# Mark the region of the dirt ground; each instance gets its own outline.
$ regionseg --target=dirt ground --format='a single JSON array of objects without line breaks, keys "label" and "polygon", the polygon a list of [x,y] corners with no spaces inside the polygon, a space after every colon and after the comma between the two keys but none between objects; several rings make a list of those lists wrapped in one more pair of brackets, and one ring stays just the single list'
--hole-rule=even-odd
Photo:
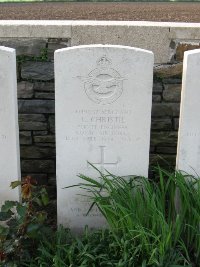
[{"label": "dirt ground", "polygon": [[195,22],[200,22],[200,3],[66,3],[60,2],[54,3],[0,3],[0,19],[7,20],[20,20],[27,19],[32,20],[36,19],[41,20],[41,19],[52,20],[118,20],[147,21],[162,21]]}]

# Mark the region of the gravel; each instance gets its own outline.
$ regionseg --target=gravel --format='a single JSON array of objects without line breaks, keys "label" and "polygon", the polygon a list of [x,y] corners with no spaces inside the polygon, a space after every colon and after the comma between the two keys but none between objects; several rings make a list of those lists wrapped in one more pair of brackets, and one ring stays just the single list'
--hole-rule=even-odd
[{"label": "gravel", "polygon": [[116,20],[147,21],[160,21],[183,22],[200,22],[200,3],[84,3],[74,3],[54,2],[49,3],[45,2],[43,3],[0,3],[0,19],[5,20],[76,20]]}]

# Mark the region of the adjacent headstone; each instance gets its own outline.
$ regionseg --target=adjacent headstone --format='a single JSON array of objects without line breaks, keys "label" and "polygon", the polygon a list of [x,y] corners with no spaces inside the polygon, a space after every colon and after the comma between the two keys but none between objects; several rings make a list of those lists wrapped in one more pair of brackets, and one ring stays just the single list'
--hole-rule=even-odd
[{"label": "adjacent headstone", "polygon": [[182,86],[181,105],[178,142],[177,159],[176,168],[189,174],[194,175],[200,177],[200,123],[199,119],[200,109],[200,61],[200,49],[195,50],[184,52],[183,75]]},{"label": "adjacent headstone", "polygon": [[0,47],[0,207],[5,200],[19,200],[19,190],[17,189],[11,190],[10,183],[20,178],[19,150],[19,141],[18,120],[17,97],[16,60],[15,50],[10,48]]},{"label": "adjacent headstone", "polygon": [[57,180],[57,196],[58,224],[62,224],[76,231],[80,231],[87,225],[92,228],[102,227],[104,220],[95,206],[88,216],[85,216],[91,204],[86,197],[79,196],[85,192],[78,188],[63,189],[64,187],[74,185],[82,181],[76,176],[81,173],[90,177],[98,178],[98,173],[87,163],[89,162],[103,172],[107,170],[116,175],[137,175],[148,176],[150,129],[152,96],[153,57],[153,53],[141,49],[122,46],[100,45],[92,45],[90,46],[81,46],[58,50],[55,53],[56,111]]}]

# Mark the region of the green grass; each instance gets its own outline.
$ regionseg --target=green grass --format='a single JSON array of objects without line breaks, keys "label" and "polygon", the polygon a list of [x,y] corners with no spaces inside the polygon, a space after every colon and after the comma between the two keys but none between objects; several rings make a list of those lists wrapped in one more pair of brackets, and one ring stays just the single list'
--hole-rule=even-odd
[{"label": "green grass", "polygon": [[82,182],[78,186],[91,195],[91,207],[97,205],[108,223],[110,229],[91,232],[86,228],[85,233],[79,238],[73,236],[69,230],[61,228],[49,238],[44,238],[41,242],[38,250],[31,263],[23,264],[19,266],[39,267],[75,267],[79,266],[84,267],[151,267],[179,267],[183,266],[194,267],[199,267],[200,257],[200,180],[189,176],[179,172],[171,173],[157,167],[155,182],[142,177],[118,177],[108,173],[105,175],[98,171],[100,176],[100,182],[84,175],[80,175]]},{"label": "green grass", "polygon": [[157,182],[152,181],[142,177],[133,177],[129,178],[117,177],[109,173],[106,175],[101,174],[101,183],[83,175],[79,176],[86,182],[79,185],[92,195],[91,200],[97,205],[107,221],[113,233],[117,236],[126,236],[127,240],[133,240],[134,246],[138,251],[138,256],[135,261],[141,259],[146,260],[147,266],[172,266],[175,262],[183,264],[194,262],[197,264],[200,262],[200,180],[178,172],[172,173],[166,171],[159,168],[157,170]]}]

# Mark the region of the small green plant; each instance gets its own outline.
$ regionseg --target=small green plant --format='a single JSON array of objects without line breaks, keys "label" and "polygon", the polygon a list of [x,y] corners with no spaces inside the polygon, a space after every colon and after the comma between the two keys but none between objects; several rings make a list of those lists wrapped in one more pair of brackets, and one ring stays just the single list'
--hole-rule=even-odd
[{"label": "small green plant", "polygon": [[[142,177],[118,177],[108,172],[105,175],[93,166],[100,173],[100,182],[84,175],[79,176],[84,181],[77,186],[85,189],[90,194],[93,205],[97,205],[99,209],[107,221],[111,230],[122,250],[125,244],[120,242],[123,240],[132,246],[132,256],[135,266],[163,266],[167,267],[178,266],[193,266],[192,263],[198,265],[200,261],[200,180],[193,177],[188,179],[188,175],[178,172],[171,173],[160,168],[156,169],[158,178],[156,182]],[[181,204],[181,208],[177,209],[175,200],[177,196],[177,191],[179,194],[179,200]]]},{"label": "small green plant", "polygon": [[0,216],[0,266],[18,266],[17,263],[23,260],[23,258],[30,258],[30,255],[34,248],[37,241],[41,238],[41,234],[45,229],[44,223],[47,217],[47,213],[43,209],[49,202],[47,193],[45,188],[36,186],[36,182],[28,176],[23,179],[23,182],[18,181],[12,182],[11,187],[14,188],[18,186],[21,186],[22,203],[15,201],[5,201],[4,205],[1,207]]},{"label": "small green plant", "polygon": [[48,61],[48,48],[42,48],[40,52],[40,55],[38,56],[21,55],[18,55],[17,58],[17,62],[19,63],[23,63],[29,61],[41,62],[45,62]]},{"label": "small green plant", "polygon": [[[88,213],[96,204],[108,223],[109,229],[94,231],[90,231],[87,227],[81,237],[73,236],[69,229],[60,228],[55,232],[49,232],[48,236],[44,236],[44,221],[46,217],[40,208],[48,203],[46,191],[37,188],[29,178],[22,183],[22,193],[24,201],[22,204],[8,201],[2,208],[0,215],[1,221],[7,224],[0,227],[0,266],[7,267],[39,267],[147,267],[199,267],[200,255],[200,180],[177,171],[172,173],[157,167],[155,181],[141,177],[130,176],[126,177],[118,177],[108,172],[104,174],[93,166],[99,173],[100,179],[97,180],[80,174],[82,182],[76,186],[83,188],[90,197],[92,205]],[[14,182],[11,186],[16,187],[20,182]]]},{"label": "small green plant", "polygon": [[112,232],[108,230],[90,231],[86,228],[84,232],[81,237],[75,237],[69,232],[71,231],[61,228],[49,238],[43,239],[38,249],[37,257],[30,262],[23,266],[32,267],[39,267],[37,266],[45,267],[79,267],[77,266],[84,267],[140,267],[134,263],[132,253],[134,253],[132,244],[125,239],[121,240],[121,245],[124,245],[122,251],[120,244],[116,240]]}]

